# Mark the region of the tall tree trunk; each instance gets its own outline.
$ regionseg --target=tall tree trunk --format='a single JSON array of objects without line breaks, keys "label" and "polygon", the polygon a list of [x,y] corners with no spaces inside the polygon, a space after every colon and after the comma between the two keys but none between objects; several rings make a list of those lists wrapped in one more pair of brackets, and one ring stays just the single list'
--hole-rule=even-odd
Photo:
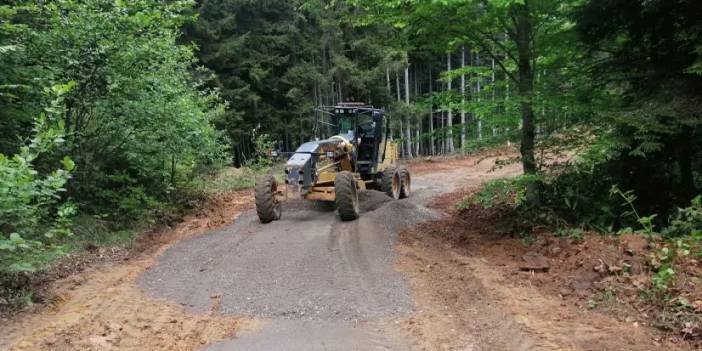
[{"label": "tall tree trunk", "polygon": [[[479,74],[476,80],[476,98],[478,103],[482,102],[481,101],[481,91],[482,89],[481,82],[482,78]],[[483,135],[483,125],[482,116],[477,116],[478,139],[482,141]],[[477,50],[476,55],[475,63],[478,68],[481,64],[479,50],[478,52]]]},{"label": "tall tree trunk", "polygon": [[[402,102],[401,90],[399,74],[395,71],[396,91],[398,104]],[[399,133],[398,135],[400,139],[404,138],[404,134],[403,123],[402,118],[398,118],[399,126]],[[400,155],[401,157],[405,157],[406,153],[405,152],[404,141],[400,140],[399,147]]]},{"label": "tall tree trunk", "polygon": [[441,110],[441,122],[440,126],[441,134],[440,154],[445,154],[447,149],[447,143],[448,139],[446,137],[446,126],[445,111]]},{"label": "tall tree trunk", "polygon": [[[408,114],[406,120],[405,147],[407,151],[407,158],[413,158],[412,145],[412,139],[410,118]],[[404,72],[405,88],[405,102],[408,108],[410,104],[410,97],[409,74],[409,63],[405,68]]]},{"label": "tall tree trunk", "polygon": [[328,91],[328,87],[325,83],[324,79],[328,79],[328,65],[326,52],[327,39],[326,41],[326,37],[323,41],[321,48],[321,58],[322,64],[320,72],[324,78],[320,84],[320,89],[319,87],[320,94],[320,98],[323,105],[330,105],[329,97],[327,93]]},{"label": "tall tree trunk", "polygon": [[342,88],[342,85],[341,78],[338,83],[338,100],[339,102],[343,102],[344,100]]},{"label": "tall tree trunk", "polygon": [[398,119],[399,125],[399,131],[398,136],[400,140],[399,144],[400,148],[400,157],[406,157],[405,149],[403,146],[405,141],[401,140],[405,138],[404,137],[403,122],[401,118]]},{"label": "tall tree trunk", "polygon": [[[492,94],[492,105],[495,106],[496,96],[496,88],[495,84],[496,80],[495,71],[495,60],[496,59],[492,58],[491,63],[491,74]],[[492,130],[493,134],[493,138],[497,136],[497,128],[493,125]]]},{"label": "tall tree trunk", "polygon": [[398,102],[402,102],[401,90],[400,85],[400,81],[399,76],[396,72],[395,74],[396,82],[396,88],[397,100]]},{"label": "tall tree trunk", "polygon": [[[421,144],[420,137],[423,126],[423,121],[420,114],[417,121],[417,125],[415,129],[414,150],[415,156],[419,157],[422,151],[421,148]],[[419,82],[417,71],[417,65],[415,65],[413,69],[414,85],[414,96],[416,97],[420,96]]]},{"label": "tall tree trunk", "polygon": [[317,86],[318,92],[318,97],[320,105],[325,105],[324,97],[323,95],[322,88],[322,84],[318,84]]},{"label": "tall tree trunk", "polygon": [[429,153],[431,156],[435,155],[435,150],[434,127],[434,123],[433,100],[433,83],[432,70],[430,65],[429,70],[429,92],[430,96],[429,105]]},{"label": "tall tree trunk", "polygon": [[[460,142],[461,152],[465,152],[466,144],[466,112],[465,108],[466,96],[465,94],[466,78],[465,72],[462,72],[461,77],[461,131]],[[461,68],[464,69],[465,67],[465,46],[462,46],[461,59]]]},{"label": "tall tree trunk", "polygon": [[[449,101],[448,107],[447,124],[447,134],[446,153],[453,153],[454,149],[453,140],[453,110],[451,105],[452,101]],[[451,60],[451,54],[450,51],[447,55],[447,67],[448,71],[452,71]],[[447,90],[450,95],[452,88],[452,79],[449,79],[447,85]]]},{"label": "tall tree trunk", "polygon": [[337,102],[336,83],[332,80],[330,90],[332,106],[337,104]]},{"label": "tall tree trunk", "polygon": [[386,76],[387,88],[389,96],[392,96],[391,84],[390,73],[389,68],[386,68]]},{"label": "tall tree trunk", "polygon": [[[386,79],[388,95],[391,98],[393,94],[392,95],[391,80],[389,68],[386,68]],[[393,133],[391,128],[390,133],[389,137],[391,141],[392,139],[393,141]],[[385,106],[388,107],[390,106]]]},{"label": "tall tree trunk", "polygon": [[171,163],[170,182],[171,186],[175,188],[176,170],[176,158],[174,154],[171,158]]},{"label": "tall tree trunk", "polygon": [[[534,58],[534,54],[531,39],[533,32],[531,13],[528,7],[529,2],[525,0],[524,4],[515,5],[514,10],[516,43],[518,55],[518,63],[519,77],[518,88],[520,99],[520,103],[522,126],[522,138],[520,152],[521,152],[523,169],[525,174],[530,175],[536,175],[538,171],[535,156],[535,129],[533,103],[534,75],[534,67],[532,67],[532,62]],[[539,186],[537,181],[532,181],[527,184],[527,201],[534,206],[538,206],[540,202]]]}]

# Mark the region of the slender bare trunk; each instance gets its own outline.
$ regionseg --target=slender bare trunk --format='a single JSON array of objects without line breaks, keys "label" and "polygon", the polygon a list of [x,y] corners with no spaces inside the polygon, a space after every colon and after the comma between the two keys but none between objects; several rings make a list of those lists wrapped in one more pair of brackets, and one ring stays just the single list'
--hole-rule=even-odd
[{"label": "slender bare trunk", "polygon": [[[446,153],[453,153],[454,149],[453,140],[453,110],[451,105],[451,101],[449,101],[448,109],[447,124],[447,140]],[[447,67],[448,71],[452,71],[451,60],[451,54],[450,51],[447,55]],[[447,91],[450,93],[452,90],[452,79],[449,79],[447,86]]]},{"label": "slender bare trunk", "polygon": [[403,122],[401,118],[398,118],[399,126],[399,134],[398,134],[400,141],[399,140],[400,146],[400,151],[401,157],[405,157],[406,155],[404,147],[403,148],[404,142],[402,141],[403,137],[404,139]]},{"label": "slender bare trunk", "polygon": [[331,83],[332,105],[336,105],[338,101],[337,99],[336,86],[335,82],[333,80]]},{"label": "slender bare trunk", "polygon": [[[412,145],[412,138],[410,118],[409,116],[406,116],[406,134],[405,147],[407,151],[407,158],[413,158]],[[408,106],[410,105],[410,96],[409,73],[409,63],[405,68],[404,72],[405,88],[405,101]]]},{"label": "slender bare trunk", "polygon": [[400,85],[399,75],[396,73],[395,72],[396,88],[397,100],[398,102],[402,102],[401,92]]},{"label": "slender bare trunk", "polygon": [[442,139],[441,145],[440,154],[445,154],[447,149],[447,143],[448,139],[446,136],[446,124],[445,111],[441,111],[441,141]]},{"label": "slender bare trunk", "polygon": [[[492,93],[492,103],[493,107],[495,105],[496,97],[496,89],[495,82],[496,84],[495,67],[495,62],[494,58],[492,58],[491,63],[491,68],[492,72],[491,73]],[[497,128],[493,126],[492,130],[493,132],[493,137],[497,137]]]},{"label": "slender bare trunk", "polygon": [[[398,75],[396,71],[395,76],[396,90],[398,104],[402,102],[399,73]],[[398,133],[399,138],[403,140],[403,133],[404,135],[402,119],[398,117],[399,127],[399,135]],[[401,140],[399,145],[400,153],[401,157],[405,157],[406,153],[405,154],[404,142]]]},{"label": "slender bare trunk", "polygon": [[386,68],[386,78],[388,94],[391,96],[392,95],[391,84],[390,73],[389,68]]},{"label": "slender bare trunk", "polygon": [[[478,77],[476,81],[476,94],[477,102],[480,103],[481,101],[481,92],[482,88],[481,83],[482,78],[479,74]],[[482,116],[477,116],[477,120],[478,138],[480,140],[482,140],[483,136],[483,125]],[[481,62],[480,61],[480,53],[476,51],[476,61],[475,59],[476,66],[480,67]]]},{"label": "slender bare trunk", "polygon": [[429,92],[430,96],[429,109],[429,154],[433,156],[435,153],[434,130],[434,122],[433,99],[433,80],[431,67],[430,65],[429,74]]},{"label": "slender bare trunk", "polygon": [[[420,137],[422,131],[423,125],[423,121],[421,115],[416,117],[418,118],[417,123],[415,130],[414,149],[415,156],[419,157],[422,151]],[[420,95],[420,90],[418,81],[417,66],[416,64],[413,69],[414,85],[414,96],[416,97]]]},{"label": "slender bare trunk", "polygon": [[[464,71],[461,75],[461,133],[460,142],[461,152],[465,152],[466,144],[466,112],[465,108],[466,96],[465,94],[466,76]],[[461,69],[465,68],[465,46],[462,46],[461,59]]]}]

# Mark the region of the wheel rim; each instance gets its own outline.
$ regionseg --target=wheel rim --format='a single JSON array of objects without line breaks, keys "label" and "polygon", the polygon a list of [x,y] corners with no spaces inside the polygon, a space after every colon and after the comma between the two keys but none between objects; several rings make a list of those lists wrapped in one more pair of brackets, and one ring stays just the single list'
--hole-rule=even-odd
[{"label": "wheel rim", "polygon": [[276,218],[280,218],[281,214],[281,202],[279,201],[277,187],[277,181],[274,180],[271,184],[271,191],[273,202],[274,213]]},{"label": "wheel rim", "polygon": [[400,179],[396,174],[392,179],[392,192],[394,197],[397,197],[397,194],[399,194],[401,183]]},{"label": "wheel rim", "polygon": [[405,174],[403,178],[403,182],[406,196],[407,194],[408,196],[411,190],[411,180],[409,175],[407,174]]}]

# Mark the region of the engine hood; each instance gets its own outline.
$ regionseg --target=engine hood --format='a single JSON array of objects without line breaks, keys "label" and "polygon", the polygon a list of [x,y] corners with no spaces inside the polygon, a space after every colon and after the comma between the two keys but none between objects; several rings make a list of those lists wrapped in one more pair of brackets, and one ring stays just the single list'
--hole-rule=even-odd
[{"label": "engine hood", "polygon": [[315,182],[316,163],[319,158],[329,152],[334,152],[336,156],[341,153],[351,152],[354,149],[347,136],[335,136],[325,140],[307,142],[301,145],[290,158],[285,165],[286,180],[286,184],[292,185],[296,185],[302,188],[307,188]]}]

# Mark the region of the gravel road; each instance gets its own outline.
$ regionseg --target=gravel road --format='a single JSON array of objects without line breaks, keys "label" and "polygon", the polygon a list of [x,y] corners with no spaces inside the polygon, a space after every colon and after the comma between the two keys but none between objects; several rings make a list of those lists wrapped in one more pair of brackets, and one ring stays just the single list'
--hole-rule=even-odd
[{"label": "gravel road", "polygon": [[260,224],[253,210],[241,215],[233,225],[182,242],[165,253],[154,266],[141,277],[140,286],[153,296],[173,300],[198,313],[211,312],[249,316],[262,320],[262,327],[242,334],[238,338],[211,346],[210,350],[405,350],[410,349],[394,322],[413,311],[409,285],[405,278],[393,268],[397,232],[414,224],[438,218],[438,214],[424,206],[432,197],[451,190],[470,179],[472,175],[460,169],[455,172],[414,176],[413,193],[409,199],[394,201],[380,192],[368,191],[361,194],[362,211],[361,219],[351,222],[342,222],[334,211],[323,211],[310,202],[297,200],[284,204],[282,220],[265,225]]}]

